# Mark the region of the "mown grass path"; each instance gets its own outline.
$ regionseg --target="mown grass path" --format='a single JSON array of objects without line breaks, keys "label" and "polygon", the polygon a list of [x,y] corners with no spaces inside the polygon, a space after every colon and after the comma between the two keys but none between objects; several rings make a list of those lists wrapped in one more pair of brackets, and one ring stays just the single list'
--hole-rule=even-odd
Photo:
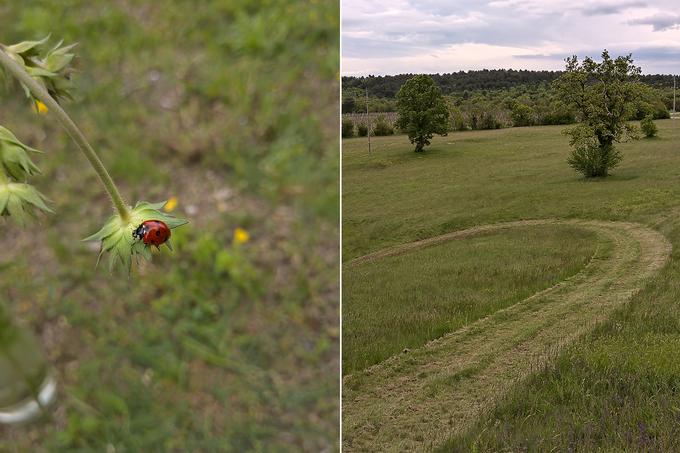
[{"label": "mown grass path", "polygon": [[343,385],[343,451],[419,451],[433,448],[454,434],[467,428],[516,382],[547,365],[563,346],[571,342],[608,317],[613,310],[628,301],[636,291],[666,263],[672,246],[661,233],[637,223],[546,219],[503,223],[475,227],[379,251],[356,259],[351,262],[362,262],[403,253],[449,240],[460,239],[484,232],[533,225],[568,224],[596,231],[599,243],[597,251],[581,272],[556,285],[417,349],[402,353],[368,369],[345,377]]}]

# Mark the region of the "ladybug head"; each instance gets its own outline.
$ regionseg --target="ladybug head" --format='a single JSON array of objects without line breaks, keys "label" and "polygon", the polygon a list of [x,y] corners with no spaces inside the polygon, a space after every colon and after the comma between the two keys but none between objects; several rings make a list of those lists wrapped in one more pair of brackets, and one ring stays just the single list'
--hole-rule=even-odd
[{"label": "ladybug head", "polygon": [[135,230],[134,230],[132,234],[134,239],[135,238],[141,240],[143,239],[147,231],[147,226],[143,223]]}]

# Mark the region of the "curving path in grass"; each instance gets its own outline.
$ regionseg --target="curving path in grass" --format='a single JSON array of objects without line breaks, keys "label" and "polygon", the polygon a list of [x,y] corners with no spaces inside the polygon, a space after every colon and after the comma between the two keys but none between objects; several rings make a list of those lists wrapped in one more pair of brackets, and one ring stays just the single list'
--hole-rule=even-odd
[{"label": "curving path in grass", "polygon": [[404,253],[450,240],[466,238],[479,233],[531,225],[574,225],[597,232],[599,244],[597,252],[581,272],[510,307],[506,308],[419,348],[393,357],[378,365],[345,377],[343,381],[343,451],[418,451],[432,449],[456,433],[466,429],[516,382],[547,365],[563,346],[573,341],[607,318],[613,310],[629,301],[648,279],[661,269],[670,255],[671,245],[662,234],[639,223],[548,219],[504,223],[476,227],[380,251],[358,258],[354,262],[373,260]]}]

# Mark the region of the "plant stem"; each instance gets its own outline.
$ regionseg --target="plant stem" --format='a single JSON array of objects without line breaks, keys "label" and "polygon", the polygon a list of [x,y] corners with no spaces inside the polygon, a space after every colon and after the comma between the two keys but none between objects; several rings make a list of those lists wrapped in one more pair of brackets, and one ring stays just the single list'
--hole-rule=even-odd
[{"label": "plant stem", "polygon": [[98,156],[83,134],[80,130],[63,109],[50,95],[44,87],[35,80],[15,61],[3,50],[0,47],[0,64],[6,68],[9,72],[28,88],[33,95],[42,102],[53,112],[68,134],[78,146],[92,166],[99,177],[115,206],[122,220],[126,222],[130,220],[130,215],[129,210],[122,198],[115,184]]}]

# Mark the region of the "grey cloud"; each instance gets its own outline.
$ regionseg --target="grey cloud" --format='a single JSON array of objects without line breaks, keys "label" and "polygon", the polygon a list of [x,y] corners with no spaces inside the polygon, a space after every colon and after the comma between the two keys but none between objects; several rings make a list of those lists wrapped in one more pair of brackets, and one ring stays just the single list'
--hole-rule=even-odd
[{"label": "grey cloud", "polygon": [[[358,61],[365,58],[368,66],[390,73],[391,58],[406,57],[416,58],[436,55],[450,47],[468,43],[526,49],[526,55],[513,56],[521,64],[561,67],[563,58],[572,53],[597,57],[604,46],[614,52],[617,43],[626,43],[622,53],[633,51],[635,58],[645,63],[643,69],[680,67],[680,62],[671,48],[644,47],[653,45],[652,31],[680,29],[680,16],[676,14],[662,15],[661,11],[673,11],[677,0],[574,0],[568,5],[559,0],[496,0],[492,1],[464,0],[343,0],[343,56]],[[564,49],[565,55],[536,55],[536,49]],[[631,9],[644,7],[650,17],[633,19]],[[461,60],[457,63],[463,68],[468,64],[485,64],[476,58],[468,62]],[[649,25],[647,30],[631,28],[631,25]],[[628,13],[629,21],[620,18]]]},{"label": "grey cloud", "polygon": [[654,16],[628,21],[628,23],[632,25],[651,25],[654,31],[661,31],[675,29],[680,28],[680,15],[669,14],[663,15],[659,14]]},{"label": "grey cloud", "polygon": [[648,4],[643,1],[632,0],[632,1],[617,2],[594,4],[589,5],[582,10],[582,14],[595,16],[598,15],[608,15],[617,14],[631,8],[640,7],[644,7]]},{"label": "grey cloud", "polygon": [[[643,73],[658,73],[661,69],[659,68],[675,66],[672,64],[680,59],[680,45],[675,47],[671,46],[644,46],[633,49],[616,47],[608,49],[610,54],[614,57],[622,55],[632,54],[635,64],[642,67]],[[594,49],[582,49],[568,54],[564,53],[541,55],[515,55],[516,58],[530,60],[543,60],[549,62],[564,61],[565,58],[575,54],[581,59],[587,55],[598,60],[602,52],[602,48]]]}]

